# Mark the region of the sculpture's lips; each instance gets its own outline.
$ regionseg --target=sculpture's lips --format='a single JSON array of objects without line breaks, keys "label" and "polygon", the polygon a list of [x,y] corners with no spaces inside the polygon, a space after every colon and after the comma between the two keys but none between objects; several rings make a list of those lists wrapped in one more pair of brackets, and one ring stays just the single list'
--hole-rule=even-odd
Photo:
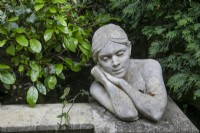
[{"label": "sculpture's lips", "polygon": [[123,68],[119,68],[121,69],[113,70],[114,75],[115,74],[119,74],[123,72]]}]

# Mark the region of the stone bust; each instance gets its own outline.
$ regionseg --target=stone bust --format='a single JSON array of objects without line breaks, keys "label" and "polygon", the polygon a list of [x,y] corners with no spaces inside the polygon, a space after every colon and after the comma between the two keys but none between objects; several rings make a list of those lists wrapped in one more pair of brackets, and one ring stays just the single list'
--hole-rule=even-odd
[{"label": "stone bust", "polygon": [[92,53],[93,59],[98,63],[92,68],[91,73],[95,79],[90,88],[90,92],[94,99],[98,101],[101,105],[120,119],[124,121],[136,121],[141,115],[154,121],[160,120],[164,112],[167,102],[167,95],[165,87],[163,80],[161,67],[159,63],[155,60],[151,59],[130,59],[131,51],[131,44],[124,30],[120,27],[116,25],[112,24],[108,24],[99,28],[94,34],[92,41]]}]

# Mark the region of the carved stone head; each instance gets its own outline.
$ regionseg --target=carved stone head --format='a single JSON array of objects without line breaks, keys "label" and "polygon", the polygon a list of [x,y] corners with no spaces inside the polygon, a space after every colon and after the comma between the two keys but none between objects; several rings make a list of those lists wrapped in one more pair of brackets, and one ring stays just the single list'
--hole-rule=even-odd
[{"label": "carved stone head", "polygon": [[120,27],[116,25],[112,24],[108,24],[101,27],[95,32],[92,41],[92,52],[94,61],[95,61],[107,72],[116,77],[120,77],[118,78],[124,77],[129,67],[130,61],[131,48],[131,44],[129,40],[128,39],[127,35],[124,30]]}]

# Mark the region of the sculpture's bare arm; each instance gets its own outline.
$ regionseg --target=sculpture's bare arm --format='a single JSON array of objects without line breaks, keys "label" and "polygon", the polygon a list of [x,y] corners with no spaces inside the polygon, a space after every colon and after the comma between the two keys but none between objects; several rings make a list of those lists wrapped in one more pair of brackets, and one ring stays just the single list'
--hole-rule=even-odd
[{"label": "sculpture's bare arm", "polygon": [[[138,119],[138,113],[131,99],[120,89],[115,85],[108,80],[102,71],[104,71],[97,65],[92,69],[91,73],[98,82],[94,82],[90,89],[91,92],[92,91],[91,95],[92,94],[94,98],[106,107],[106,105],[108,110],[109,110],[120,118],[120,119],[128,121],[133,121],[137,119]],[[100,83],[102,84],[99,84]],[[97,93],[99,94],[96,94]],[[96,96],[97,95],[99,96]],[[103,98],[105,99],[102,99]],[[108,101],[105,101],[106,100]],[[110,107],[111,106],[113,107]]]},{"label": "sculpture's bare arm", "polygon": [[[107,73],[105,73],[106,76],[108,80],[117,86],[119,86],[122,90],[126,92],[132,100],[138,111],[147,117],[155,121],[157,121],[162,117],[167,101],[167,96],[165,88],[163,81],[161,68],[159,64],[160,63],[154,62],[149,66],[148,66],[151,72],[149,73],[148,74],[148,78],[144,80],[146,80],[147,93],[143,93],[137,90],[139,90],[140,89],[133,88],[128,82],[123,79],[121,79],[114,77]],[[148,68],[145,69],[148,71]],[[152,67],[153,69],[150,68]]]}]

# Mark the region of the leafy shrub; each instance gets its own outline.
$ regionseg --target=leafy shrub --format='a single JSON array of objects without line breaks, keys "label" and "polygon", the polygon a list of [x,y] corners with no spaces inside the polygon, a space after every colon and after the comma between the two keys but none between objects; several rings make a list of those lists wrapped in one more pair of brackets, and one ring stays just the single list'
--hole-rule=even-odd
[{"label": "leafy shrub", "polygon": [[[39,93],[45,95],[51,90],[55,88],[58,84],[58,80],[65,80],[66,70],[70,70],[76,72],[80,71],[81,67],[85,65],[89,60],[91,56],[90,46],[91,47],[89,39],[91,38],[92,28],[107,22],[111,19],[111,16],[102,14],[95,14],[86,6],[87,2],[81,2],[61,0],[2,0],[0,3],[0,53],[1,57],[0,64],[0,81],[8,90],[13,83],[19,86],[22,85],[27,85],[28,89],[26,98],[28,103],[33,107],[37,101]],[[107,16],[105,21],[99,18]]]},{"label": "leafy shrub", "polygon": [[[200,5],[199,1],[193,0],[177,0],[179,1],[172,0],[168,1],[154,0],[148,0],[150,1],[143,0],[123,1],[115,0],[110,3],[110,11],[116,16],[122,18],[123,22],[123,26],[126,30],[130,37],[132,42],[141,47],[142,46],[148,50],[148,54],[150,58],[155,58],[159,60],[164,70],[165,75],[165,79],[167,82],[167,87],[173,92],[177,94],[179,98],[183,98],[189,95],[193,95],[193,100],[200,96],[200,46]],[[142,44],[139,43],[146,43]]]}]

